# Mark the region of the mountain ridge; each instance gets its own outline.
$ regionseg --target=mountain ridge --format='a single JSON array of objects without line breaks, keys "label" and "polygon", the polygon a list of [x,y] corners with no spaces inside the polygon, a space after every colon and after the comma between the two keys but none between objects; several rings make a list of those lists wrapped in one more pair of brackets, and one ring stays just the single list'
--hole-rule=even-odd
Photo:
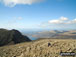
[{"label": "mountain ridge", "polygon": [[2,46],[7,45],[11,43],[12,44],[17,44],[18,43],[32,41],[26,36],[22,35],[19,31],[14,29],[12,30],[0,29],[0,46]]}]

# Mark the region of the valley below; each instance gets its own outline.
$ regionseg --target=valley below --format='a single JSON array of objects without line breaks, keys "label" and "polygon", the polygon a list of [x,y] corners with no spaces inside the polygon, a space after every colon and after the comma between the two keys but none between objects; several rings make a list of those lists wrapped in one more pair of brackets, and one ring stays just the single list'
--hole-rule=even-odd
[{"label": "valley below", "polygon": [[34,40],[42,38],[46,38],[57,39],[76,39],[76,30],[67,30],[69,31],[65,30],[53,30],[49,31],[39,31],[27,33],[23,33],[22,31],[23,35],[25,35],[29,36],[30,39]]}]

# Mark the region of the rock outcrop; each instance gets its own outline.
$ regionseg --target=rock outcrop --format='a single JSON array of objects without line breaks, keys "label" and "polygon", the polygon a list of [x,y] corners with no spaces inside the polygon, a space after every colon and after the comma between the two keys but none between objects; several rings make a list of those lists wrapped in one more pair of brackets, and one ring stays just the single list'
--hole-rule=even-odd
[{"label": "rock outcrop", "polygon": [[23,36],[19,31],[14,29],[12,30],[0,29],[0,46],[2,46],[12,44],[17,44],[18,43],[31,41],[27,36]]}]

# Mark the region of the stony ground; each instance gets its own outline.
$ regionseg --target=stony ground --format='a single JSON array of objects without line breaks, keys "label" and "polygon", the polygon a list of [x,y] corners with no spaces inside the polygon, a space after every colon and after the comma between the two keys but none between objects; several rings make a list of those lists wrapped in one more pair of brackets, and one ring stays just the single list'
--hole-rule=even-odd
[{"label": "stony ground", "polygon": [[[12,45],[8,46],[0,47],[0,57],[62,57],[60,54],[61,50],[63,52],[74,52],[72,51],[76,52],[76,40],[72,39],[40,39],[42,40],[38,40],[30,42],[20,43],[22,44]],[[70,56],[68,57],[72,57],[74,56]],[[66,55],[65,57],[67,57]]]}]

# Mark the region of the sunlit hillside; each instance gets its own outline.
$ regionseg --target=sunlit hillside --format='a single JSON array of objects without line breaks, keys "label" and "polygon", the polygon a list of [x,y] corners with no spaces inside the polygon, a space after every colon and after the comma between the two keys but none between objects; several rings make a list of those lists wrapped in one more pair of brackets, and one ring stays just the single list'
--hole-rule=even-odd
[{"label": "sunlit hillside", "polygon": [[[61,57],[60,53],[61,51],[64,52],[72,52],[76,50],[76,40],[70,39],[71,40],[65,39],[61,40],[63,39],[40,39],[35,41],[29,42],[27,42],[15,45],[8,46],[0,47],[0,56],[3,57]],[[73,57],[72,55],[71,57]],[[70,57],[70,56],[69,55],[69,57]]]}]

